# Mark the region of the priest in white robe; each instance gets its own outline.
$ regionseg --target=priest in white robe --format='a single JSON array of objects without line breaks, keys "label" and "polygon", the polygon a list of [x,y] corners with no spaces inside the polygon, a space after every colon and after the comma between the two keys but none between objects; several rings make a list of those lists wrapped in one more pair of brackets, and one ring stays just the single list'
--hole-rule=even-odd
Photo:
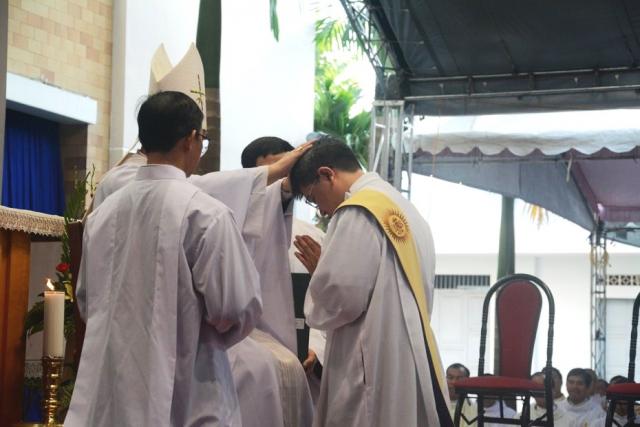
[{"label": "priest in white robe", "polygon": [[84,237],[82,261],[77,291],[78,306],[87,326],[81,361],[70,408],[64,425],[72,426],[186,426],[193,425],[222,426],[241,425],[239,409],[225,349],[247,336],[262,313],[258,274],[229,209],[188,182],[186,178],[197,166],[205,135],[201,129],[202,113],[192,99],[180,92],[163,92],[151,97],[141,106],[138,118],[140,139],[151,163],[138,169],[135,181],[109,197],[87,219]]},{"label": "priest in white robe", "polygon": [[[291,278],[287,254],[291,232],[291,195],[282,181],[278,181],[267,187],[264,198],[262,235],[252,245],[256,266],[259,272],[263,299],[263,313],[256,329],[249,337],[230,349],[229,354],[233,367],[232,371],[240,401],[244,426],[275,427],[279,425],[301,427],[312,425],[313,406],[304,371],[296,356],[297,349]],[[255,140],[243,151],[242,164],[248,171],[258,167],[272,167],[291,155],[294,147],[279,138],[268,137]],[[258,146],[264,149],[263,140],[286,144],[288,149],[277,153],[282,155],[269,157],[269,161],[257,163],[255,156],[247,157],[248,149]],[[278,381],[276,385],[265,381],[256,381],[257,377],[272,377],[267,373],[276,368]],[[276,402],[275,388],[279,390],[280,402]],[[271,406],[271,410],[261,411],[257,409]],[[260,355],[266,350],[271,354],[264,356]],[[247,341],[255,341],[259,346],[252,345]],[[282,425],[275,421],[282,417]],[[282,414],[275,414],[279,409]]]},{"label": "priest in white robe", "polygon": [[[287,256],[290,228],[283,213],[281,180],[267,187],[265,198],[262,234],[255,242],[253,248],[255,265],[260,274],[261,293],[268,309],[264,310],[255,329],[249,337],[230,349],[229,354],[233,369],[233,376],[240,401],[244,427],[303,427],[312,425],[313,406],[304,371],[297,357],[291,278]],[[277,380],[274,385],[273,378]]]},{"label": "priest in white robe", "polygon": [[[265,330],[279,332],[278,336],[295,349],[295,332],[288,264],[274,262],[275,254],[280,253],[280,258],[285,259],[290,234],[287,227],[287,219],[282,213],[280,179],[285,174],[300,152],[293,152],[286,158],[267,166],[231,171],[215,172],[200,176],[192,175],[187,179],[207,194],[219,200],[231,208],[234,218],[242,230],[242,235],[254,259],[259,266],[261,289],[263,295],[268,295],[270,318],[274,320],[272,328],[267,327],[270,323],[260,316],[258,322]],[[313,414],[312,400],[304,378],[304,373],[293,352],[288,354],[280,350],[276,358],[273,351],[276,346],[271,343],[271,350],[263,344],[269,338],[263,335],[261,344],[252,336],[246,338],[228,350],[233,376],[239,396],[244,426],[282,427],[310,425]],[[131,156],[106,174],[98,186],[93,207],[97,208],[107,197],[134,181],[137,170],[147,162],[146,156],[140,152]]]},{"label": "priest in white robe", "polygon": [[[576,416],[567,412],[562,405],[558,405],[558,403],[554,402],[553,417],[554,427],[581,427],[578,423]],[[547,413],[545,405],[546,403],[544,397],[538,397],[534,399],[535,403],[530,409],[530,420],[534,420],[539,419]],[[545,373],[539,372],[532,375],[531,380],[540,384],[544,384]],[[522,414],[518,414],[519,419]]]},{"label": "priest in white robe", "polygon": [[574,416],[577,421],[577,425],[584,427],[599,427],[604,426],[606,414],[604,410],[601,406],[590,399],[589,393],[592,377],[587,370],[580,368],[575,368],[568,373],[566,379],[566,386],[568,394],[567,399],[558,405],[561,409]]},{"label": "priest in white robe", "polygon": [[[230,208],[255,263],[259,265],[261,290],[263,294],[282,293],[282,281],[274,280],[269,271],[288,276],[288,272],[278,270],[279,264],[271,262],[269,258],[280,252],[285,257],[287,246],[280,244],[288,239],[286,220],[282,213],[279,180],[287,175],[289,169],[305,147],[299,149],[263,167],[210,173],[202,176],[192,175],[187,179],[207,194],[221,201]],[[240,400],[240,408],[244,426],[279,427],[310,426],[313,410],[311,400],[303,372],[294,354],[288,352],[272,337],[254,330],[251,335],[229,349],[228,354],[231,364],[233,377]],[[196,49],[192,46],[180,63],[170,70],[164,49],[160,46],[152,62],[150,92],[160,90],[178,90],[198,101],[196,93],[188,89],[195,85],[203,67]],[[138,170],[147,160],[145,155],[140,151],[135,154],[127,156],[103,177],[97,189],[93,206],[97,207],[111,194],[133,181]],[[295,346],[295,331],[293,323],[287,316],[282,316],[283,310],[271,303],[275,299],[268,298],[267,311],[274,320],[272,332],[284,342],[287,337],[290,346]],[[258,322],[261,326],[267,324],[261,315]]]},{"label": "priest in white robe", "polygon": [[[323,214],[332,215],[320,258],[312,277],[305,305],[305,312],[309,326],[327,331],[327,344],[320,395],[313,426],[453,426],[447,407],[446,382],[428,317],[432,302],[435,256],[430,229],[417,210],[392,187],[374,173],[363,173],[354,155],[346,145],[331,138],[324,138],[315,142],[312,148],[300,158],[289,175],[294,194],[303,196],[311,203],[315,203]],[[386,212],[384,220],[380,214]]]},{"label": "priest in white robe", "polygon": [[[293,217],[294,204],[288,183],[284,180],[270,186],[268,190],[264,232],[269,235],[262,240],[261,248],[256,255],[256,262],[261,273],[269,278],[263,289],[264,306],[261,329],[268,331],[294,353],[297,353],[295,322],[290,273],[308,273],[307,268],[295,257],[295,248],[293,241],[297,235],[308,235],[316,242],[322,242],[324,233],[315,226]],[[242,166],[248,170],[258,167],[272,166],[294,149],[292,145],[283,139],[272,136],[264,136],[256,139],[246,146],[241,155]],[[314,337],[318,352],[324,352],[324,343],[317,333]],[[278,211],[284,211],[284,217]]]},{"label": "priest in white robe", "polygon": [[[454,418],[457,404],[460,397],[456,392],[455,387],[456,382],[470,377],[470,371],[466,366],[460,363],[453,363],[445,370],[450,402],[449,407],[449,412],[452,419]],[[460,424],[463,426],[477,426],[476,422],[469,423],[465,422],[477,418],[477,405],[468,398],[465,398],[462,408],[461,415],[465,418],[461,418]]]},{"label": "priest in white robe", "polygon": [[[312,239],[310,243],[315,245],[319,253],[324,234],[320,229],[294,216],[295,205],[288,184],[280,184],[281,201],[284,212],[284,232],[291,238],[282,240],[285,235],[281,229],[282,224],[272,228],[273,223],[281,224],[281,218],[272,218],[265,230],[271,229],[269,233],[272,237],[262,248],[263,255],[259,255],[260,261],[271,273],[266,275],[270,279],[263,286],[263,318],[270,324],[269,329],[275,337],[281,337],[280,341],[287,344],[288,348],[295,353],[296,328],[305,326],[299,323],[300,319],[294,319],[293,295],[291,290],[293,285],[288,272],[309,274],[308,270],[295,255],[295,238]],[[288,142],[276,136],[264,136],[254,140],[244,148],[241,157],[242,168],[252,168],[274,164],[295,148]],[[311,329],[307,359],[302,362],[307,375],[311,394],[315,402],[319,393],[319,379],[314,372],[314,365],[322,362],[326,340],[326,336],[323,331]],[[271,205],[278,202],[276,188],[270,192],[272,201],[268,203],[270,212],[275,212],[277,207]],[[283,250],[288,250],[288,264],[285,264]]]}]

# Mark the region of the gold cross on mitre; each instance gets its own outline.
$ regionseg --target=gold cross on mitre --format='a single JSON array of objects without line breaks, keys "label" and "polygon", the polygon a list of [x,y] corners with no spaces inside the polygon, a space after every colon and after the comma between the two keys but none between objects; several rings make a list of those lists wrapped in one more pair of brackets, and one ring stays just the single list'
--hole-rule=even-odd
[{"label": "gold cross on mitre", "polygon": [[190,93],[197,95],[197,101],[200,105],[202,111],[204,111],[204,106],[202,98],[206,95],[205,94],[202,90],[200,78],[200,74],[197,74],[198,85],[198,89],[192,89],[191,88]]}]

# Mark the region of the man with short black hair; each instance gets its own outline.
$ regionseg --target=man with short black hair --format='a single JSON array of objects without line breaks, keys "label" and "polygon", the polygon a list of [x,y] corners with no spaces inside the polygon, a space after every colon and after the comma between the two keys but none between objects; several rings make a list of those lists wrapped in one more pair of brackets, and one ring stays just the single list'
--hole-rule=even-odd
[{"label": "man with short black hair", "polygon": [[285,153],[293,150],[294,148],[290,143],[278,137],[272,136],[265,136],[254,140],[244,148],[241,157],[241,163],[243,168],[250,168],[272,164],[281,158]]},{"label": "man with short black hair", "polygon": [[[434,336],[429,323],[429,313],[432,305],[435,253],[430,229],[416,208],[397,191],[375,173],[364,173],[352,151],[341,141],[328,137],[316,141],[291,169],[290,178],[293,193],[319,209],[322,214],[332,216],[317,266],[310,262],[308,270],[313,271],[305,303],[306,322],[312,327],[327,331],[327,347],[320,394],[314,426],[404,426],[452,426],[448,405],[447,387]],[[301,258],[310,261],[303,247],[299,247]]]},{"label": "man with short black hair", "polygon": [[82,259],[77,289],[78,308],[87,325],[81,360],[70,409],[64,423],[69,426],[241,425],[237,400],[225,349],[250,334],[261,312],[258,273],[229,209],[186,180],[197,168],[206,136],[202,129],[203,113],[192,99],[183,93],[167,91],[150,96],[141,106],[138,115],[139,137],[147,157],[147,164],[138,169],[135,180],[109,196],[86,220]]},{"label": "man with short black hair", "polygon": [[[554,427],[576,427],[576,416],[567,412],[562,406],[554,402],[553,416],[554,420]],[[530,412],[530,418],[532,421],[542,417],[547,413],[545,398],[543,397],[534,397],[535,403]],[[531,375],[531,380],[537,383],[544,385],[545,374],[542,372],[538,372]],[[521,413],[517,415],[520,417]]]},{"label": "man with short black hair", "polygon": [[605,413],[601,406],[594,403],[590,398],[589,393],[589,389],[592,383],[592,378],[590,374],[587,370],[580,368],[573,368],[567,375],[566,385],[568,396],[566,400],[560,403],[560,407],[576,417],[579,426],[584,426],[591,427],[604,425]]},{"label": "man with short black hair", "polygon": [[[279,269],[271,268],[272,277],[268,278],[272,282],[282,282],[269,284],[276,298],[269,299],[263,294],[264,303],[263,318],[268,322],[277,323],[279,328],[295,336],[295,327],[292,318],[288,325],[282,322],[292,317],[293,313],[287,314],[293,310],[292,284],[288,270],[292,273],[308,273],[307,269],[295,255],[296,250],[294,243],[311,245],[319,251],[324,237],[324,232],[317,227],[305,221],[300,220],[294,216],[294,209],[290,188],[286,179],[268,186],[267,193],[281,193],[284,213],[286,232],[290,241],[285,243],[288,247],[288,260],[273,260],[273,250],[282,249],[272,247],[262,248],[267,255],[266,262],[272,265],[276,262],[281,262]],[[288,152],[294,150],[293,146],[281,138],[270,136],[257,138],[245,147],[241,155],[243,168],[250,168],[270,165],[279,160]],[[319,381],[313,372],[314,364],[322,363],[326,339],[321,331],[311,329],[310,334],[308,355],[303,364],[308,374],[314,396],[318,394]],[[276,237],[268,243],[272,246],[278,246],[279,241]],[[281,230],[265,230],[265,234],[277,232],[283,234]]]},{"label": "man with short black hair", "polygon": [[[616,404],[614,411],[613,420],[613,426],[622,427],[628,424],[628,406],[627,402],[621,402]],[[630,382],[625,376],[618,375],[611,378],[610,385],[629,383]],[[632,419],[636,424],[640,423],[640,416],[633,414]]]},{"label": "man with short black hair", "polygon": [[[279,180],[266,187],[263,205],[259,207],[264,211],[261,236],[253,242],[253,255],[256,267],[260,275],[263,305],[263,313],[254,331],[246,339],[229,349],[233,377],[239,397],[243,426],[248,427],[310,426],[313,418],[313,403],[304,369],[297,356],[295,319],[292,282],[288,254],[291,238],[291,193],[283,190],[283,181]],[[242,153],[243,167],[269,166],[279,161],[294,149],[287,142],[275,137],[267,137],[254,140]]]},{"label": "man with short black hair", "polygon": [[[446,378],[450,401],[450,414],[453,420],[455,413],[456,406],[459,397],[455,390],[455,383],[463,379],[470,377],[470,371],[466,366],[460,363],[452,363],[446,370]],[[477,406],[467,398],[464,403],[462,409],[462,414],[468,421],[477,417]],[[476,422],[469,424],[465,422],[461,421],[461,425],[476,425]]]}]

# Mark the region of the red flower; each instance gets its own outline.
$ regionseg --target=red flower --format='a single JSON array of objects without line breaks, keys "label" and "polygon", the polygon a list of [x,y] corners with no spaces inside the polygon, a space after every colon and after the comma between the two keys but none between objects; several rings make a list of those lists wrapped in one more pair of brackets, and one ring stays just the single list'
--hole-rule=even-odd
[{"label": "red flower", "polygon": [[69,272],[70,267],[69,263],[61,263],[56,266],[56,270],[61,273],[66,273],[68,270]]}]

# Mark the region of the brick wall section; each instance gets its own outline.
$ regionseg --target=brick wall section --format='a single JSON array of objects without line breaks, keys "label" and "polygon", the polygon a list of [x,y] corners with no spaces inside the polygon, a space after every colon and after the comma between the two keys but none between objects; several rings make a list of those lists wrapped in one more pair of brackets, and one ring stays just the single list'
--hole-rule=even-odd
[{"label": "brick wall section", "polygon": [[[39,80],[71,92],[91,97],[98,102],[97,124],[88,126],[86,134],[86,143],[78,137],[77,129],[61,129],[63,143],[62,152],[66,186],[73,178],[73,165],[83,164],[89,167],[95,165],[97,177],[108,169],[109,127],[110,119],[112,36],[112,0],[9,0],[8,51],[8,72]],[[64,139],[70,131],[76,137]],[[79,161],[86,155],[86,162]]]}]

